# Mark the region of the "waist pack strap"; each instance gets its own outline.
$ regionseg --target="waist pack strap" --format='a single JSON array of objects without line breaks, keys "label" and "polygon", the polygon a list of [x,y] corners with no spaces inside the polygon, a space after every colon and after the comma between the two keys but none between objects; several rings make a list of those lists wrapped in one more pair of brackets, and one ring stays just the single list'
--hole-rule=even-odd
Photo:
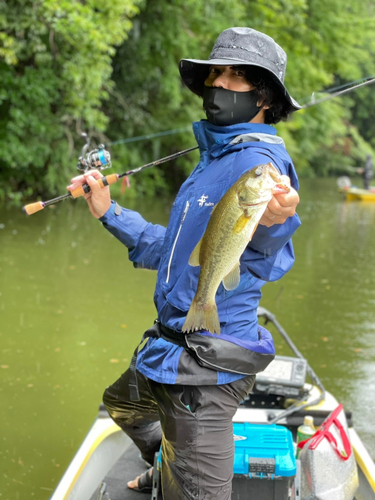
[{"label": "waist pack strap", "polygon": [[156,323],[149,329],[145,331],[143,335],[141,340],[134,352],[132,357],[129,369],[130,370],[129,383],[129,392],[131,401],[140,401],[140,397],[139,393],[137,376],[136,371],[137,362],[137,358],[140,346],[146,338],[151,337],[158,338],[160,337],[159,332],[159,328],[155,327]]},{"label": "waist pack strap", "polygon": [[156,320],[154,325],[148,330],[144,334],[140,343],[136,349],[133,356],[130,367],[131,372],[130,377],[130,397],[132,401],[139,401],[139,395],[136,372],[137,359],[139,348],[142,343],[147,337],[162,338],[169,342],[173,343],[182,347],[196,360],[199,365],[212,370],[229,372],[244,375],[251,375],[263,371],[274,358],[274,348],[271,334],[266,330],[262,328],[263,334],[259,329],[258,332],[266,348],[263,352],[258,349],[251,349],[232,343],[225,339],[207,335],[202,335],[198,332],[183,333],[174,331],[166,327]]},{"label": "waist pack strap", "polygon": [[147,338],[162,338],[170,342],[185,348],[187,347],[185,335],[174,331],[166,327],[159,322],[159,320],[155,320],[154,325],[149,329],[145,331],[140,342],[135,350],[129,367],[130,371],[129,383],[130,399],[132,401],[140,401],[136,370],[138,353],[141,345]]},{"label": "waist pack strap", "polygon": [[186,336],[187,334],[175,331],[166,327],[163,325],[157,320],[156,319],[155,325],[159,325],[158,326],[160,333],[160,337],[170,342],[185,348],[189,347],[188,346],[186,340]]}]

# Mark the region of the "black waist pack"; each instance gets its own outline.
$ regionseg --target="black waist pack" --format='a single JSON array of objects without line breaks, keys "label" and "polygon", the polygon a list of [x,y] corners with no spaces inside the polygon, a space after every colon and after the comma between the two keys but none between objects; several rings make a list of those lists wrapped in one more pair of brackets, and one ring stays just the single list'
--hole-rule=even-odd
[{"label": "black waist pack", "polygon": [[[145,332],[139,345],[148,337],[155,338],[161,338],[182,347],[203,367],[218,371],[223,371],[245,375],[251,375],[263,371],[274,358],[275,356],[274,352],[260,352],[246,348],[217,336],[200,334],[199,332],[182,333],[169,329],[156,320],[153,326]],[[130,367],[132,373],[130,385],[130,395],[132,401],[139,401],[139,395],[136,377],[136,365],[139,346],[135,350]],[[270,342],[273,348],[272,336],[266,329],[259,327],[258,333],[260,341]]]}]

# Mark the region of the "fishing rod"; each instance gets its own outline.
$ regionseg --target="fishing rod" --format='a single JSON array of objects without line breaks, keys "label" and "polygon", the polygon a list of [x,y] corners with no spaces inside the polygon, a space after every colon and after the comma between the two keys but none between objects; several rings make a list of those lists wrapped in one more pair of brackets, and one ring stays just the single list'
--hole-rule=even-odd
[{"label": "fishing rod", "polygon": [[[82,133],[82,136],[86,138],[86,143],[82,150],[77,166],[79,170],[86,172],[91,169],[96,169],[101,170],[111,167],[110,153],[104,149],[104,145],[102,145],[87,154],[85,159],[84,155],[90,143],[90,141],[86,133]],[[117,182],[120,178],[137,173],[148,168],[150,168],[179,157],[199,148],[196,146],[190,148],[163,158],[126,172],[122,174],[113,174],[103,177],[97,181],[102,189]],[[51,205],[69,198],[76,198],[82,196],[91,190],[88,184],[83,184],[69,193],[47,201],[41,201],[24,206],[23,211],[28,215],[30,215],[44,209],[47,206]],[[307,108],[345,94],[360,87],[375,83],[375,78],[371,77],[369,79],[351,87],[339,91],[315,100],[314,93],[311,101],[302,106],[302,110]]]},{"label": "fishing rod", "polygon": [[[80,170],[84,172],[94,169],[102,170],[111,166],[110,153],[104,149],[104,144],[100,146],[87,154],[85,159],[82,154],[76,167]],[[116,183],[119,179],[172,160],[199,148],[197,146],[184,150],[134,169],[125,172],[121,174],[111,174],[103,177],[97,180],[98,184],[102,188]],[[77,198],[90,192],[90,186],[84,183],[67,194],[58,197],[47,201],[40,201],[24,206],[23,211],[28,215],[38,212],[48,206],[64,200],[68,198]]]},{"label": "fishing rod", "polygon": [[371,84],[375,82],[375,78],[371,78],[351,87],[333,93],[329,93],[329,95],[316,99],[315,100],[314,93],[313,93],[311,101],[302,106],[302,110],[312,106],[329,100],[333,98],[338,97],[358,88]]}]

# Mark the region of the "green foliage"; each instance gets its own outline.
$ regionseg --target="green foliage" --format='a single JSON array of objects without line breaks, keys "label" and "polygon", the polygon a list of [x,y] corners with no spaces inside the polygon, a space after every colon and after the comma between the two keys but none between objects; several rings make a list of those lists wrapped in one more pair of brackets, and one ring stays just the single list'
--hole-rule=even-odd
[{"label": "green foliage", "polygon": [[1,81],[0,104],[0,199],[20,191],[27,195],[33,193],[55,193],[65,185],[73,173],[72,169],[82,144],[76,144],[77,132],[87,130],[99,135],[107,127],[108,119],[102,109],[102,104],[109,97],[106,88],[111,88],[112,59],[116,46],[122,43],[132,26],[130,18],[137,13],[137,0],[114,0],[109,3],[104,0],[94,0],[83,2],[72,0],[43,0],[36,2],[25,0],[12,0],[0,3],[0,75]]},{"label": "green foliage", "polygon": [[[288,57],[286,84],[289,91],[301,104],[308,102],[312,93],[317,98],[324,89],[375,74],[374,4],[368,0],[323,0],[178,0],[86,0],[9,0],[0,4],[0,199],[13,199],[60,194],[71,177],[75,175],[75,164],[83,143],[79,137],[82,131],[88,132],[94,141],[110,144],[115,170],[119,173],[195,145],[190,123],[204,117],[200,99],[182,85],[177,64],[181,58],[207,58],[218,33],[231,26],[249,26],[269,34],[286,50]],[[375,128],[372,117],[375,99],[371,86],[350,94],[295,113],[288,121],[277,126],[301,176],[338,174],[361,164],[366,154],[375,148]],[[132,188],[125,196],[135,197],[139,194],[150,196],[176,190],[197,161],[198,153],[194,152],[173,162],[151,169],[131,178]],[[175,134],[129,143],[122,142],[127,138],[148,135],[173,129],[184,130]],[[121,186],[115,186],[116,194],[121,195]]]},{"label": "green foliage", "polygon": [[[116,84],[111,96],[108,108],[110,123],[106,133],[113,140],[166,130],[185,128],[187,132],[171,135],[157,141],[158,151],[153,140],[113,147],[112,155],[120,164],[136,166],[193,146],[195,141],[192,131],[188,131],[192,121],[204,118],[201,99],[194,95],[184,87],[179,76],[178,63],[182,57],[206,57],[209,53],[218,33],[228,27],[228,18],[235,16],[240,19],[244,14],[242,3],[237,0],[209,0],[203,3],[196,0],[175,0],[172,6],[170,2],[155,0],[149,0],[140,14],[134,21],[134,28],[128,39],[118,50],[113,62],[113,79]],[[174,192],[179,186],[198,159],[198,153],[193,153],[188,156],[144,173],[139,178],[135,177],[131,180],[140,192],[153,190],[160,194],[166,184]]]}]

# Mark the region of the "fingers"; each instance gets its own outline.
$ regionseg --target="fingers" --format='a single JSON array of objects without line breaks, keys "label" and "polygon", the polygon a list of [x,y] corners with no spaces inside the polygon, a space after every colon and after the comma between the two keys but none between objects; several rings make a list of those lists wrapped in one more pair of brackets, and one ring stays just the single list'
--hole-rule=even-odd
[{"label": "fingers", "polygon": [[85,175],[86,182],[90,187],[92,193],[94,194],[101,190],[101,188],[97,181],[97,178],[96,178],[90,174],[89,173],[86,177]]},{"label": "fingers", "polygon": [[297,206],[300,200],[297,191],[290,186],[290,179],[286,176],[282,176],[282,180],[288,188],[290,190],[287,192],[281,189],[275,189],[273,192],[273,196],[268,205],[260,221],[260,224],[270,227],[276,224],[283,224],[287,219],[295,214]]},{"label": "fingers", "polygon": [[99,178],[103,177],[103,173],[102,175],[101,172],[97,170],[90,170],[83,175],[87,178],[91,176],[92,177],[95,179],[101,179]]},{"label": "fingers", "polygon": [[288,193],[275,193],[272,198],[268,204],[267,209],[271,211],[273,214],[280,215],[290,216],[294,215],[297,206],[299,202],[299,198],[298,193],[294,190],[292,190]]},{"label": "fingers", "polygon": [[283,183],[284,183],[288,186],[291,187],[291,182],[289,176],[285,175],[281,175],[281,179]]},{"label": "fingers", "polygon": [[290,178],[287,176],[283,175],[282,177],[281,175],[281,182],[280,182],[277,184],[275,186],[272,190],[273,194],[288,193],[289,193],[291,189]]},{"label": "fingers", "polygon": [[91,176],[95,178],[96,179],[103,177],[103,176],[100,171],[96,170],[91,170],[84,173],[71,179],[71,181],[72,183],[77,182],[80,184],[84,183],[86,178],[89,176]]},{"label": "fingers", "polygon": [[285,221],[289,216],[285,216],[282,211],[280,207],[280,211],[277,205],[273,204],[271,209],[269,208],[270,202],[265,211],[259,223],[268,227],[270,227],[276,224],[283,224]]},{"label": "fingers", "polygon": [[71,180],[71,184],[67,188],[70,192],[86,183],[90,188],[90,192],[84,194],[84,197],[87,202],[91,212],[94,217],[99,218],[103,216],[111,205],[110,190],[108,186],[101,188],[98,182],[103,176],[98,170],[91,170],[83,174],[75,177]]},{"label": "fingers", "polygon": [[96,170],[92,170],[85,173],[75,177],[71,179],[71,184],[66,188],[70,191],[71,191],[84,184],[89,184],[91,189],[91,186],[88,181],[88,179],[90,176],[94,179],[99,179],[104,176],[98,171]]}]

